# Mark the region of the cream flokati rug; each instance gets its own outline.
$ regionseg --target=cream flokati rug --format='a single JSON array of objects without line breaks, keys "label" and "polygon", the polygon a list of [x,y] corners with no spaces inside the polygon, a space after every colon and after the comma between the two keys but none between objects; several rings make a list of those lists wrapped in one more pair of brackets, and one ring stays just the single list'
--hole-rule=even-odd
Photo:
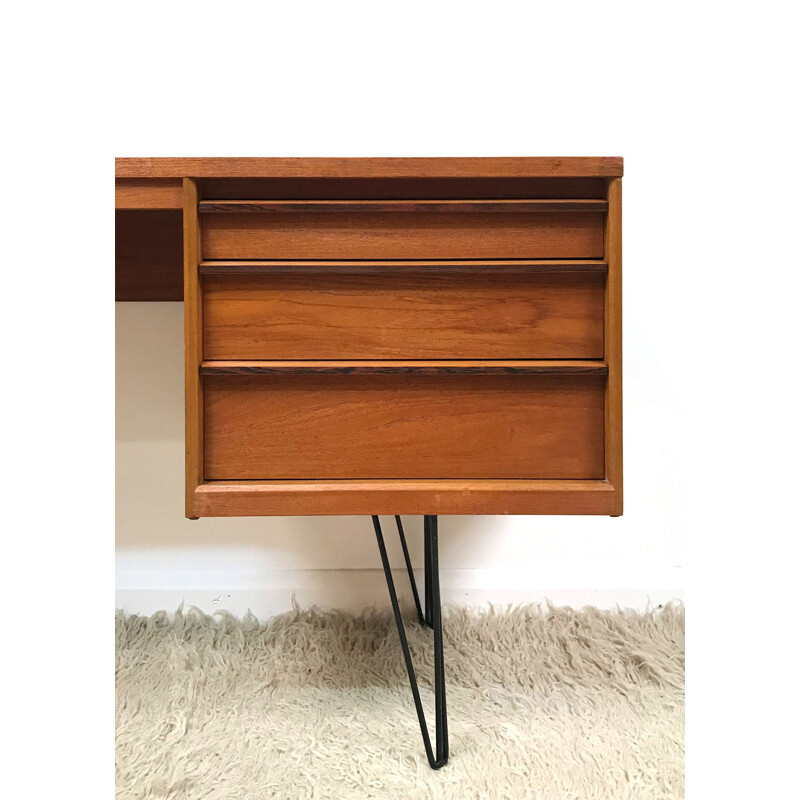
[{"label": "cream flokati rug", "polygon": [[[438,773],[428,768],[391,611],[356,616],[297,610],[260,625],[254,617],[206,616],[195,610],[147,617],[117,615],[117,798],[243,800],[312,798],[401,800],[539,798],[543,800],[683,798],[683,740],[684,610],[671,606],[647,614],[531,607],[485,613],[445,608],[445,651],[451,759]],[[420,627],[408,610],[407,631],[432,727],[432,632]]]}]

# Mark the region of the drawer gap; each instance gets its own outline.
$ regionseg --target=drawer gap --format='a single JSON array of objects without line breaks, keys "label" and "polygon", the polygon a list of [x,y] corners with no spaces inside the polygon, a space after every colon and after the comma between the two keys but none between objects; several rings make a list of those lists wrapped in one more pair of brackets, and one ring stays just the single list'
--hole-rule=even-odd
[{"label": "drawer gap", "polygon": [[574,211],[605,211],[608,205],[605,199],[540,199],[444,200],[221,200],[207,199],[199,203],[200,214],[253,212],[258,213],[304,212],[400,212],[413,213],[417,212],[500,213],[516,213]]},{"label": "drawer gap", "polygon": [[353,361],[331,360],[261,361],[204,361],[199,368],[202,375],[343,374],[421,374],[434,375],[461,374],[578,375],[606,376],[608,371],[606,362],[601,360],[542,360],[394,360]]}]

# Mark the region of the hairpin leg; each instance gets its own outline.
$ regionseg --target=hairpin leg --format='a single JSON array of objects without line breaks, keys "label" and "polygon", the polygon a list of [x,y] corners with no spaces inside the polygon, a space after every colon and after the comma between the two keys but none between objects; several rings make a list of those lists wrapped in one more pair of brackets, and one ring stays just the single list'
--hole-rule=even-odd
[{"label": "hairpin leg", "polygon": [[[432,612],[433,600],[432,577],[433,569],[431,563],[430,535],[431,524],[437,524],[435,516],[426,515],[423,522],[424,528],[424,568],[425,604],[424,623],[429,627],[433,626]],[[437,568],[436,566],[438,582],[438,565]]]},{"label": "hairpin leg", "polygon": [[430,606],[430,602],[428,598],[428,581],[427,576],[429,571],[427,568],[427,544],[425,550],[425,558],[426,562],[425,579],[426,598],[425,613],[421,607],[419,595],[408,549],[404,533],[402,522],[400,515],[395,515],[398,532],[408,573],[418,617],[420,624],[431,626],[426,618],[426,614]]},{"label": "hairpin leg", "polygon": [[[425,559],[425,580],[426,594],[425,617],[433,629],[434,645],[434,678],[436,754],[434,755],[403,623],[379,518],[374,514],[372,518],[396,623],[428,761],[433,769],[439,769],[447,763],[449,755],[441,613],[438,556],[438,520],[436,515],[426,515],[424,519]],[[407,568],[410,575],[418,613],[422,620],[422,613],[400,518],[396,517]]]}]

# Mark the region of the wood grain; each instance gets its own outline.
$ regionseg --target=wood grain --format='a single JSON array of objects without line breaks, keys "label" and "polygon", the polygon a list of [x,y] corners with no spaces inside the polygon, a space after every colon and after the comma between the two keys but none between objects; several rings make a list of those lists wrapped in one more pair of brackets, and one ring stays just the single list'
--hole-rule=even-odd
[{"label": "wood grain", "polygon": [[412,480],[396,481],[367,480],[363,481],[321,481],[209,482],[197,488],[195,495],[195,506],[200,516],[332,515],[403,514],[492,514],[611,515],[615,506],[615,490],[607,482],[574,480],[558,481],[515,480],[511,481]]},{"label": "wood grain", "polygon": [[305,360],[301,361],[204,361],[200,368],[201,375],[208,375],[353,374],[415,374],[438,375],[454,374],[459,375],[475,374],[564,375],[585,375],[606,376],[607,366],[604,361],[588,360],[512,360],[366,361]]},{"label": "wood grain", "polygon": [[167,209],[182,210],[182,179],[116,179],[115,184],[115,209]]},{"label": "wood grain", "polygon": [[282,375],[251,377],[204,377],[205,434],[204,471],[206,480],[426,478],[503,479],[603,479],[604,467],[604,379],[593,377],[567,377],[452,375]]},{"label": "wood grain", "polygon": [[514,213],[576,211],[606,211],[608,201],[601,199],[504,199],[482,200],[444,200],[414,199],[409,200],[205,200],[199,203],[200,214],[245,212],[258,213],[317,212],[368,212],[420,213],[429,212],[452,213]]},{"label": "wood grain", "polygon": [[382,272],[300,271],[258,275],[204,275],[204,355],[208,360],[293,359],[567,358],[590,359],[603,357],[604,281],[602,273],[529,274],[513,265],[508,271],[497,267],[487,271],[424,268]]},{"label": "wood grain", "polygon": [[184,178],[183,187],[184,284],[185,388],[185,480],[186,486],[185,513],[188,518],[195,518],[199,515],[194,507],[195,491],[203,480],[203,451],[204,431],[203,408],[203,386],[199,374],[199,369],[203,359],[202,342],[202,301],[200,291],[198,267],[201,257],[197,207],[198,198],[196,182]]},{"label": "wood grain", "polygon": [[275,214],[229,213],[203,215],[203,251],[206,259],[363,259],[548,258],[602,259],[604,246],[604,212],[557,212],[500,214],[496,213],[377,212],[365,211],[328,213],[307,211]]},{"label": "wood grain", "polygon": [[132,211],[116,210],[115,215],[115,300],[120,301],[181,301],[183,297],[183,263],[182,214],[180,210]]},{"label": "wood grain", "polygon": [[605,426],[606,478],[615,489],[615,505],[613,517],[623,514],[623,483],[622,474],[623,452],[622,403],[622,194],[621,179],[610,180],[608,192],[609,208],[606,227],[606,257],[608,261],[608,271],[606,291],[605,336],[605,354],[610,369],[606,389],[606,421]]},{"label": "wood grain", "polygon": [[618,157],[500,157],[356,158],[302,157],[280,158],[261,157],[129,158],[115,158],[115,175],[119,178],[355,178],[485,178],[510,177],[620,177],[623,173],[623,159]]}]

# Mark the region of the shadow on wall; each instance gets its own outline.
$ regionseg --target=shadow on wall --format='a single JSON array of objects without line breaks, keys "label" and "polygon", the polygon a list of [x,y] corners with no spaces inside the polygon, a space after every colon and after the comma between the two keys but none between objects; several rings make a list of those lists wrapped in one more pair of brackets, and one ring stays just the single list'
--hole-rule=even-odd
[{"label": "shadow on wall", "polygon": [[[181,303],[116,303],[116,402],[117,474],[116,539],[118,551],[156,555],[174,549],[208,550],[225,545],[228,555],[217,550],[217,559],[232,559],[228,565],[215,563],[215,569],[242,568],[242,550],[247,550],[251,568],[288,569],[377,569],[380,563],[371,522],[368,517],[276,517],[185,520],[183,506],[184,430],[183,359],[183,319]],[[470,550],[475,560],[482,558],[473,545],[488,522],[484,517],[449,517],[441,525],[441,558],[463,552],[463,537],[472,541]],[[404,522],[414,563],[422,565],[422,518],[406,517]],[[382,518],[393,563],[402,566],[402,556],[391,517]]]}]

